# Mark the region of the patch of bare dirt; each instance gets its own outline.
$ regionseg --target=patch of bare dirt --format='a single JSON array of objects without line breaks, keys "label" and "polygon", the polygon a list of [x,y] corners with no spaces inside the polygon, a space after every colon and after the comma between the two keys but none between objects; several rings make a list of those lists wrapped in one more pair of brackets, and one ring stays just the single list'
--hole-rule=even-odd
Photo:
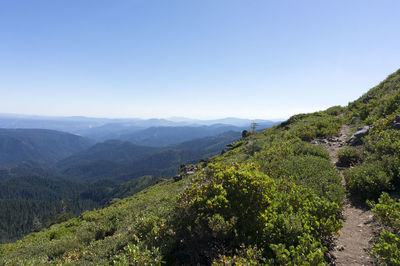
[{"label": "patch of bare dirt", "polygon": [[[373,216],[371,212],[367,210],[364,203],[354,199],[347,197],[342,212],[344,225],[335,240],[335,245],[333,249],[330,253],[332,260],[331,265],[373,265],[373,258],[370,257],[369,252],[371,245],[371,241],[376,233],[377,227],[373,220]],[[316,139],[312,141],[312,144],[321,145],[330,153],[331,161],[335,166],[339,159],[337,155],[339,150],[346,146],[346,142],[350,135],[350,127],[344,124],[338,137],[322,139]],[[346,186],[342,171],[344,170],[340,167],[336,167],[342,178],[343,185]]]}]

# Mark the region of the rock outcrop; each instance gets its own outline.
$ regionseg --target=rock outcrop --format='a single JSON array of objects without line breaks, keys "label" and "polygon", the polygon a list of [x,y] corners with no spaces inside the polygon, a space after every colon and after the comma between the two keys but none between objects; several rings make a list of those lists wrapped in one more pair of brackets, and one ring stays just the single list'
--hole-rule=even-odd
[{"label": "rock outcrop", "polygon": [[399,114],[397,115],[396,116],[396,117],[394,121],[394,124],[392,128],[396,130],[400,130],[400,114]]},{"label": "rock outcrop", "polygon": [[349,145],[354,146],[362,145],[363,143],[362,138],[367,135],[368,135],[370,128],[370,126],[365,126],[357,129],[356,131],[348,141]]},{"label": "rock outcrop", "polygon": [[229,151],[233,149],[234,144],[233,143],[226,145],[226,147],[221,151],[221,155],[222,155]]}]

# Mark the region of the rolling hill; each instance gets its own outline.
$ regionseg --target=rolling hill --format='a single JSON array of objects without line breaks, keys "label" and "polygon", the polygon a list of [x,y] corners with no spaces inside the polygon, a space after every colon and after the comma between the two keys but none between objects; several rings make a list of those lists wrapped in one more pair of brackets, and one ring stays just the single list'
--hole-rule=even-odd
[{"label": "rolling hill", "polygon": [[120,137],[135,144],[156,147],[166,147],[176,145],[180,143],[200,138],[215,136],[221,134],[225,132],[232,131],[241,132],[242,128],[237,127],[228,125],[220,124],[209,126],[203,126],[167,127],[153,127],[142,130],[129,135],[124,136]]},{"label": "rolling hill", "polygon": [[94,143],[89,140],[79,136],[63,132],[40,129],[0,129],[0,166],[18,163],[27,160],[32,160],[41,161],[47,163],[52,163],[70,156],[75,153],[82,151],[92,145]]},{"label": "rolling hill", "polygon": [[62,174],[78,180],[92,181],[102,179],[110,179],[122,181],[127,181],[134,178],[146,175],[175,175],[180,164],[193,163],[219,153],[225,145],[240,138],[240,132],[229,131],[215,136],[202,138],[181,143],[177,145],[165,148],[161,148],[138,146],[129,142],[115,141],[109,141],[97,144],[85,151],[60,161],[57,165]]}]

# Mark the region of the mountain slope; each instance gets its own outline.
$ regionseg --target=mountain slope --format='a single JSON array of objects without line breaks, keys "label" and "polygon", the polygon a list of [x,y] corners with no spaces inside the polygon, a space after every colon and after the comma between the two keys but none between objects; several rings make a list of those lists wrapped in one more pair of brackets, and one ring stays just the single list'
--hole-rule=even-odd
[{"label": "mountain slope", "polygon": [[[127,142],[114,140],[96,144],[88,149],[67,158],[58,163],[58,167],[64,167],[64,173],[59,172],[56,168],[52,168],[45,164],[34,161],[25,161],[21,163],[0,168],[0,213],[0,227],[1,233],[0,242],[4,243],[15,240],[32,231],[37,230],[44,226],[79,214],[85,210],[104,207],[110,199],[129,196],[157,182],[167,175],[173,175],[182,163],[197,161],[204,155],[208,156],[217,153],[227,144],[238,138],[240,133],[228,132],[216,137],[208,137],[166,149],[140,146]],[[150,176],[143,174],[155,174]]]},{"label": "mountain slope", "polygon": [[[49,260],[56,264],[72,262],[102,264],[112,261],[145,264],[163,260],[170,264],[208,264],[220,261],[228,263],[232,258],[245,260],[250,259],[246,254],[254,254],[254,259],[260,263],[265,257],[273,264],[281,264],[309,262],[322,263],[329,240],[340,227],[339,215],[343,194],[340,178],[330,163],[328,153],[322,148],[313,146],[302,139],[336,135],[340,128],[342,119],[325,112],[297,116],[287,123],[261,132],[250,132],[247,138],[235,143],[230,151],[211,159],[212,164],[201,163],[181,170],[182,181],[167,180],[134,196],[116,203],[100,211],[88,212],[73,220],[28,237],[16,244],[3,245],[0,250],[3,260],[12,264],[17,262],[34,263],[41,260]],[[159,155],[167,167],[176,160],[171,150],[165,150]],[[290,246],[294,247],[289,257],[280,257],[281,252],[287,252]],[[24,249],[24,256],[18,255]],[[307,256],[302,255],[306,250]]]},{"label": "mountain slope", "polygon": [[[46,178],[35,176],[17,176],[1,181],[0,182],[0,243],[15,240],[32,231],[32,228],[38,230],[45,225],[46,221],[53,219],[56,214],[63,212],[62,200],[68,207],[68,212],[80,213],[84,210],[102,206],[95,202],[87,200],[79,200],[79,194],[88,189],[89,185],[72,181],[60,179]],[[36,225],[33,223],[36,219]]]},{"label": "mountain slope", "polygon": [[41,163],[37,161],[24,161],[21,163],[0,167],[0,181],[5,179],[9,179],[14,177],[29,176],[37,176],[54,179],[59,179],[63,177],[57,170],[53,168],[48,166],[47,164]]},{"label": "mountain slope", "polygon": [[57,167],[62,168],[66,168],[70,167],[75,164],[82,162],[101,160],[119,161],[124,160],[134,160],[142,157],[151,153],[159,152],[159,149],[157,148],[136,145],[126,141],[113,140],[109,140],[102,143],[98,143],[92,146],[88,149],[67,158],[57,163]]},{"label": "mountain slope", "polygon": [[0,166],[18,163],[27,160],[35,160],[49,163],[53,163],[85,149],[92,145],[92,142],[79,136],[67,133],[52,130],[34,129],[0,129]]},{"label": "mountain slope", "polygon": [[191,126],[179,127],[153,127],[138,131],[129,135],[123,136],[122,139],[126,140],[138,145],[142,145],[156,147],[164,147],[171,146],[187,141],[211,136],[215,136],[228,131],[232,131],[241,132],[243,128],[228,125],[218,124],[217,125],[207,126],[201,126],[195,127]]},{"label": "mountain slope", "polygon": [[[400,152],[400,132],[396,125],[400,120],[400,93],[399,87],[400,74],[399,70],[369,92],[374,98],[365,96],[346,107],[332,107],[325,111],[296,115],[279,125],[261,132],[250,132],[247,137],[233,144],[230,151],[212,158],[209,163],[204,162],[182,169],[182,181],[167,180],[126,199],[119,201],[104,209],[85,213],[79,217],[29,236],[18,242],[0,246],[0,264],[35,264],[45,261],[55,264],[66,263],[95,264],[159,264],[163,261],[170,265],[217,264],[317,265],[331,263],[332,258],[328,253],[335,235],[342,227],[341,214],[345,192],[339,174],[331,163],[329,154],[322,146],[313,144],[339,138],[340,130],[346,122],[354,132],[358,126],[369,125],[373,127],[355,135],[360,141],[347,143],[357,146],[344,148],[337,154],[340,166],[348,168],[343,172],[350,192],[360,197],[376,198],[383,191],[392,192],[399,186]],[[377,204],[371,204],[375,214],[386,226],[372,251],[382,264],[395,265],[399,261],[400,202],[395,203],[388,194],[383,194]]]},{"label": "mountain slope", "polygon": [[194,163],[201,159],[214,155],[220,152],[225,145],[239,138],[241,133],[235,132],[226,132],[217,136],[201,138],[166,148],[161,148],[138,146],[129,142],[115,141],[108,141],[104,143],[97,144],[85,151],[81,153],[65,159],[57,164],[62,173],[75,179],[90,181],[101,179],[110,179],[122,181],[127,181],[134,178],[146,175],[174,175],[181,164],[190,163]]},{"label": "mountain slope", "polygon": [[[241,243],[245,243],[243,254],[254,251],[244,251],[252,241],[257,241],[253,232],[262,229],[264,215],[278,215],[269,222],[276,225],[265,232],[265,236],[276,235],[273,239],[260,238],[261,241],[268,241],[265,252],[255,250],[258,260],[262,254],[285,265],[295,257],[284,260],[267,245],[286,243],[303,247],[307,245],[306,250],[321,250],[311,256],[313,261],[323,261],[324,241],[340,227],[338,203],[342,200],[340,179],[329,162],[329,155],[321,148],[313,147],[295,136],[300,131],[296,126],[303,126],[303,122],[292,122],[290,133],[294,139],[288,142],[286,129],[277,127],[262,133],[252,132],[248,138],[233,145],[233,149],[222,156],[216,156],[203,172],[197,172],[188,179],[183,171],[184,178],[181,182],[165,181],[125,200],[116,203],[100,211],[88,212],[78,218],[62,224],[54,226],[47,230],[27,238],[16,244],[3,245],[0,252],[6,262],[15,263],[19,261],[34,262],[43,259],[59,263],[78,261],[84,264],[90,261],[96,264],[103,264],[112,260],[130,263],[134,255],[138,264],[153,263],[163,259],[172,264],[191,264],[196,261],[208,264],[212,261],[222,259],[218,254],[228,256],[233,253],[220,253],[224,250],[240,250]],[[323,125],[327,135],[334,134],[339,129],[333,124],[323,122],[335,118],[324,114],[313,114],[304,118]],[[306,223],[321,225],[310,231],[305,230]],[[301,172],[296,168],[285,168],[288,162],[301,166]],[[295,229],[287,231],[286,226],[294,222],[298,224]],[[284,180],[280,176],[294,176],[294,183]],[[310,241],[301,244],[296,240],[299,235]],[[268,212],[260,216],[264,207],[269,205]],[[24,257],[15,255],[22,250],[26,252]],[[209,250],[209,243],[213,243],[217,249]],[[228,202],[228,206],[220,205],[219,200]],[[252,164],[256,163],[260,168],[245,165]],[[186,185],[190,179],[194,179],[193,183]],[[193,232],[187,232],[187,228],[193,228]],[[240,233],[235,238],[233,231]],[[269,173],[271,177],[266,176],[264,171]],[[187,245],[198,242],[196,246]],[[89,243],[81,246],[77,243]],[[201,205],[190,205],[197,202]],[[200,164],[196,168],[205,167]],[[292,255],[299,256],[300,252]],[[301,262],[306,258],[300,257]],[[268,204],[265,200],[273,202]],[[321,188],[321,183],[326,185]]]},{"label": "mountain slope", "polygon": [[398,70],[377,86],[373,88],[357,100],[349,104],[349,111],[346,115],[349,125],[353,127],[355,132],[350,143],[353,147],[347,148],[339,157],[343,164],[350,166],[344,173],[349,190],[355,198],[374,200],[378,199],[378,203],[367,202],[376,219],[385,226],[379,236],[370,249],[372,254],[377,260],[376,264],[389,265],[398,265],[400,261],[400,202],[398,198],[400,186],[400,70]]}]

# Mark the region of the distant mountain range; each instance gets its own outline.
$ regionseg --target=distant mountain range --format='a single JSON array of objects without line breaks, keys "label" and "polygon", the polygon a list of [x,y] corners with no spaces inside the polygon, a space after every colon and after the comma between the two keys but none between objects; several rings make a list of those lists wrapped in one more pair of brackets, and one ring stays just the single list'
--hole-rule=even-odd
[{"label": "distant mountain range", "polygon": [[[91,118],[85,117],[57,117],[31,116],[7,114],[0,114],[0,128],[25,128],[46,129],[62,131],[83,136],[98,141],[104,141],[110,139],[117,139],[126,140],[138,138],[138,132],[151,128],[166,127],[192,127],[204,127],[211,126],[214,128],[219,127],[230,126],[230,130],[240,131],[249,128],[251,123],[255,122],[259,125],[259,129],[264,129],[272,126],[280,122],[273,120],[254,120],[234,118],[227,118],[212,120],[203,120],[183,118],[157,119],[137,119],[139,118],[125,119]],[[200,134],[201,137],[214,135],[214,133],[208,135]],[[218,130],[217,134],[223,132]],[[148,130],[142,133],[149,133]],[[173,144],[169,143],[162,146]],[[133,135],[131,138],[129,135]]]}]

